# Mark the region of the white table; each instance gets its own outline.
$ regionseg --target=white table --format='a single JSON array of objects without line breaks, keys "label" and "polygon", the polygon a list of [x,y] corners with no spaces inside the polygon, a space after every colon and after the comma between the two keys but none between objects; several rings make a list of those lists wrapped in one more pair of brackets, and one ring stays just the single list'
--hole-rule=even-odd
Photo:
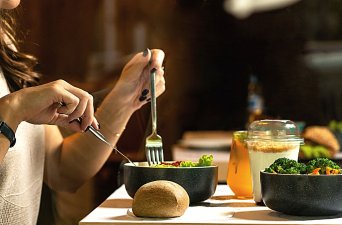
[{"label": "white table", "polygon": [[131,214],[132,199],[127,194],[124,186],[122,186],[113,193],[104,202],[81,221],[78,225],[103,225],[126,224],[150,224],[171,225],[180,224],[185,225],[210,224],[214,225],[223,224],[342,224],[342,215],[331,217],[307,217],[291,216],[273,211],[264,206],[256,206],[253,200],[250,199],[246,200],[236,199],[229,188],[225,185],[218,185],[216,192],[212,198],[203,202],[189,207],[183,216],[177,218],[165,219],[138,218]]}]

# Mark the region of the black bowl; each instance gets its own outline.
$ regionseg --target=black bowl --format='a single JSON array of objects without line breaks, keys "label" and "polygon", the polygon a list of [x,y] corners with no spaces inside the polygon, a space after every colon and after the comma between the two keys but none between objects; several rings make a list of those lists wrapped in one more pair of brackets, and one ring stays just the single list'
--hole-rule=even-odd
[{"label": "black bowl", "polygon": [[124,164],[124,182],[127,193],[133,198],[137,190],[143,185],[149,182],[157,180],[168,180],[177,183],[183,187],[187,192],[189,196],[191,203],[201,202],[211,197],[215,192],[218,180],[218,166],[198,167],[187,167],[165,168],[149,167],[147,162],[135,162],[136,166],[129,163]]},{"label": "black bowl", "polygon": [[327,216],[336,215],[342,213],[342,175],[306,175],[302,174],[298,175],[288,174],[278,174],[268,173],[261,171],[260,175],[262,195],[262,199],[266,206],[273,210],[291,215],[306,216]]}]

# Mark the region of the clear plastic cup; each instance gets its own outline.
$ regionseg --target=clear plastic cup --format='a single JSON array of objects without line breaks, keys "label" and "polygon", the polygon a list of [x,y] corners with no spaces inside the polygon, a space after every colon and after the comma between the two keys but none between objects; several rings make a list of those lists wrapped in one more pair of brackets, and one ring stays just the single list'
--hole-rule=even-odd
[{"label": "clear plastic cup", "polygon": [[251,173],[252,177],[253,195],[254,201],[258,204],[263,204],[262,200],[260,178],[260,172],[271,165],[276,159],[284,157],[294,160],[298,160],[299,149],[301,144],[303,144],[303,140],[295,123],[289,120],[260,120],[252,122],[248,129],[248,136],[246,140],[249,154]]},{"label": "clear plastic cup", "polygon": [[253,196],[252,191],[252,180],[250,172],[250,166],[249,155],[247,147],[245,140],[247,137],[247,131],[235,131],[233,134],[232,144],[231,147],[230,156],[228,164],[227,183],[237,198],[250,198]]}]

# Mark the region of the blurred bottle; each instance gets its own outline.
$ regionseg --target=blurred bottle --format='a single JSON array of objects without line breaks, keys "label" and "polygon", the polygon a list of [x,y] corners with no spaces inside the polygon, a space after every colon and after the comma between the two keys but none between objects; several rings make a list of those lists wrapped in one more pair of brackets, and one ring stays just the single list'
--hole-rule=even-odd
[{"label": "blurred bottle", "polygon": [[247,108],[248,112],[247,127],[252,122],[263,118],[264,105],[264,101],[262,93],[262,86],[258,80],[257,76],[255,74],[251,74],[249,79],[248,90],[248,104]]}]

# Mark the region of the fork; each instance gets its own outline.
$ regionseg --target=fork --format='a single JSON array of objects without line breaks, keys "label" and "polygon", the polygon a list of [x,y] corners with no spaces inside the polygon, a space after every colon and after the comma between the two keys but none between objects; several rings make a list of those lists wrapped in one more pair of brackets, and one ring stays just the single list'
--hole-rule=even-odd
[{"label": "fork", "polygon": [[146,157],[149,165],[156,164],[158,164],[164,161],[163,149],[162,140],[161,136],[157,134],[157,118],[156,103],[155,82],[156,70],[154,67],[151,71],[150,77],[151,95],[151,104],[152,126],[152,133],[146,138],[145,149]]}]

